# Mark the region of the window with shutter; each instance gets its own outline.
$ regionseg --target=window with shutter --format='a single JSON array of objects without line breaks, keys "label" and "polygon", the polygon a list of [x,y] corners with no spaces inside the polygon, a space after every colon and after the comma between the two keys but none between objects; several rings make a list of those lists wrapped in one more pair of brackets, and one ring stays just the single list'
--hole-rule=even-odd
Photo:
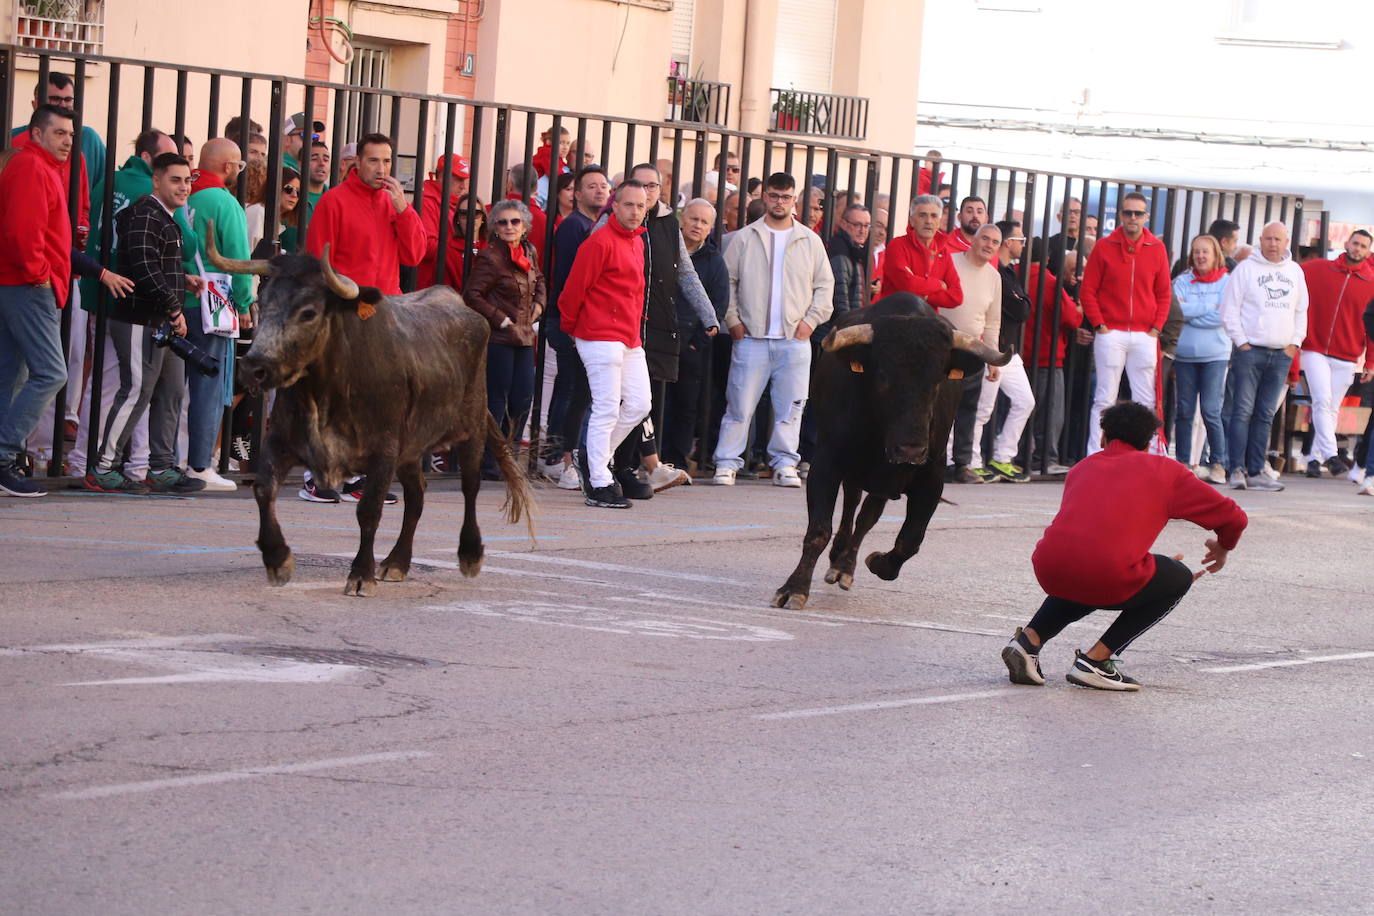
[{"label": "window with shutter", "polygon": [[791,0],[779,5],[779,11],[773,73],[773,86],[779,88],[794,88],[801,91],[828,93],[831,89],[835,34],[837,21],[837,0]]},{"label": "window with shutter", "polygon": [[695,7],[695,0],[675,0],[673,8],[671,58],[677,76],[692,77],[690,69]]}]

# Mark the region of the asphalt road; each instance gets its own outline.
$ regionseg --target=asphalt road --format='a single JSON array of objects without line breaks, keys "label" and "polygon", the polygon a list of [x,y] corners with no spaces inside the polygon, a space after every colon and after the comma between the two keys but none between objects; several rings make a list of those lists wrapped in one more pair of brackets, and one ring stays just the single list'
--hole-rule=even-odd
[{"label": "asphalt road", "polygon": [[[852,593],[818,583],[805,611],[773,610],[767,600],[795,564],[804,524],[803,494],[758,483],[673,490],[627,512],[587,509],[574,494],[541,488],[538,547],[497,518],[498,495],[484,492],[482,512],[489,554],[481,576],[467,581],[453,568],[462,500],[449,484],[431,488],[412,577],[364,600],[341,595],[356,532],[351,507],[281,502],[283,523],[299,564],[289,587],[268,588],[255,548],[256,509],[246,497],[168,499],[69,494],[0,502],[0,690],[0,912],[31,914],[265,913],[907,913],[1112,911],[1118,913],[1369,912],[1374,876],[1374,639],[1369,635],[1374,504],[1343,481],[1291,479],[1285,494],[1237,494],[1253,522],[1232,562],[1127,652],[1125,668],[1147,686],[1130,696],[1082,690],[1062,680],[1074,646],[1088,647],[1109,618],[1078,623],[1045,650],[1046,688],[1011,688],[998,651],[1040,601],[1028,558],[1061,493],[1056,483],[952,488],[922,552],[892,584],[859,570]],[[1199,559],[1203,532],[1179,523],[1161,536],[1160,549]],[[896,505],[867,543],[886,550],[896,530]]]}]

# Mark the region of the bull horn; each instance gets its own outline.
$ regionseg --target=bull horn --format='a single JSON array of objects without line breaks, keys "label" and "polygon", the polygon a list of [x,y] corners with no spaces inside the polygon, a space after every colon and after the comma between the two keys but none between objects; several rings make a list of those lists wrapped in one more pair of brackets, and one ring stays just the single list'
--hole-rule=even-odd
[{"label": "bull horn", "polygon": [[215,240],[215,225],[212,219],[207,221],[207,231],[205,242],[207,255],[213,266],[223,272],[233,274],[247,274],[261,276],[267,276],[270,271],[270,261],[261,259],[234,259],[224,258],[219,254]]},{"label": "bull horn", "polygon": [[953,347],[976,355],[989,365],[1002,366],[1008,364],[1015,350],[1003,353],[988,345],[978,338],[963,332],[957,330],[953,331]]},{"label": "bull horn", "polygon": [[873,329],[871,324],[858,324],[832,331],[823,342],[822,347],[827,352],[850,346],[862,344],[871,344],[873,340]]},{"label": "bull horn", "polygon": [[322,271],[329,289],[341,298],[348,300],[354,300],[358,299],[360,291],[359,285],[347,276],[337,273],[332,267],[329,260],[330,244],[326,243],[323,248],[322,255],[320,261]]}]

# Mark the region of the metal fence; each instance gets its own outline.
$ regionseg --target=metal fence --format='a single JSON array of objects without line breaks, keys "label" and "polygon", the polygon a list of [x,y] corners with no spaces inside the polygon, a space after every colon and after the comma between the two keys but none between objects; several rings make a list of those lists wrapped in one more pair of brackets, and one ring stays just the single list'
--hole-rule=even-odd
[{"label": "metal fence", "polygon": [[[287,77],[0,45],[0,116],[11,125],[27,117],[31,81],[57,69],[75,76],[78,122],[95,128],[110,146],[102,176],[103,212],[110,213],[114,168],[139,132],[154,126],[179,135],[219,136],[230,117],[242,116],[236,141],[246,150],[250,118],[267,126],[268,144],[264,239],[277,239],[284,119],[299,110],[327,123],[324,135],[333,154],[329,184],[339,181],[339,150],[357,138],[345,133],[345,123],[377,125],[393,138],[401,177],[419,210],[425,172],[438,156],[451,151],[470,158],[470,197],[461,219],[471,230],[479,207],[507,196],[506,171],[513,163],[531,163],[541,137],[558,138],[566,131],[575,155],[596,161],[612,176],[643,162],[658,162],[664,173],[664,199],[671,203],[700,196],[718,200],[716,236],[745,222],[748,181],[780,170],[794,175],[800,188],[821,185],[830,193],[798,195],[802,220],[829,238],[834,226],[833,192],[848,190],[870,205],[887,202],[887,237],[903,233],[908,205],[926,169],[933,193],[947,183],[951,202],[946,224],[952,228],[959,199],[970,194],[984,197],[991,218],[1021,218],[1025,235],[1046,239],[1067,217],[1070,196],[1082,200],[1084,215],[1096,215],[1103,235],[1113,226],[1116,199],[1136,189],[1152,200],[1150,227],[1166,244],[1172,261],[1218,215],[1235,219],[1248,239],[1269,219],[1283,219],[1292,229],[1304,225],[1302,195],[1137,182],[944,159],[932,162],[910,154],[882,152],[789,136],[749,134],[707,123],[657,122],[338,84]],[[1084,390],[1071,391],[1061,456],[1081,455],[1087,411]],[[89,382],[92,404],[99,404],[106,329],[103,305],[95,310]],[[441,218],[435,275],[417,278],[413,269],[402,273],[404,289],[445,282],[444,254],[454,228]],[[545,343],[541,328],[531,438],[539,440]],[[58,396],[51,475],[61,468],[66,389]],[[544,268],[550,274],[556,199],[551,187]],[[710,176],[725,150],[738,157],[739,171]],[[701,455],[709,455],[715,431],[702,410]],[[438,176],[443,200],[452,200],[455,179],[447,168]],[[101,227],[101,260],[110,263],[111,229],[108,218]],[[251,443],[256,460],[265,418],[259,404]],[[226,411],[220,472],[227,472],[230,412]],[[303,248],[309,215],[302,211],[297,238]],[[64,343],[71,339],[71,309],[62,316]],[[1037,374],[1039,336],[1026,371]],[[89,455],[97,454],[96,423],[91,423]],[[1024,280],[1031,262],[1030,247],[1020,266]],[[464,246],[465,276],[472,256],[471,246]],[[1041,244],[1039,259],[1044,268],[1049,251]],[[1049,303],[1057,329],[1059,303]],[[1045,423],[1043,410],[1032,423]]]}]

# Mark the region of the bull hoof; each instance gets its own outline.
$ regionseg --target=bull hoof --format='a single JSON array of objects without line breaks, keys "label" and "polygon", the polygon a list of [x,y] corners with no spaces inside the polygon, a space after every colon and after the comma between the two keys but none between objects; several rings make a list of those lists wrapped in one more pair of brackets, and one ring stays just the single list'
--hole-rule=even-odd
[{"label": "bull hoof", "polygon": [[458,560],[460,573],[465,577],[470,578],[475,577],[480,573],[484,558],[484,551],[479,549],[475,556],[470,555],[466,556],[460,552],[458,555]]},{"label": "bull hoof", "polygon": [[376,578],[363,579],[359,577],[350,576],[346,584],[344,592],[345,596],[371,597],[375,595],[378,588],[378,584]]},{"label": "bull hoof", "polygon": [[805,608],[809,596],[805,593],[793,591],[786,586],[778,590],[772,600],[771,606],[793,610],[800,610]]},{"label": "bull hoof", "polygon": [[404,581],[408,574],[408,567],[393,564],[383,563],[380,569],[380,581],[397,582]]},{"label": "bull hoof", "polygon": [[269,566],[265,568],[269,585],[276,587],[284,586],[291,580],[295,567],[294,556],[289,552],[284,562],[279,566],[275,567]]},{"label": "bull hoof", "polygon": [[865,557],[865,565],[874,575],[886,581],[894,581],[898,576],[899,570],[891,564],[886,554],[879,552],[874,552]]},{"label": "bull hoof", "polygon": [[846,591],[852,589],[853,583],[853,574],[842,570],[836,567],[831,567],[826,573],[824,579],[827,584],[836,584],[842,589]]}]

